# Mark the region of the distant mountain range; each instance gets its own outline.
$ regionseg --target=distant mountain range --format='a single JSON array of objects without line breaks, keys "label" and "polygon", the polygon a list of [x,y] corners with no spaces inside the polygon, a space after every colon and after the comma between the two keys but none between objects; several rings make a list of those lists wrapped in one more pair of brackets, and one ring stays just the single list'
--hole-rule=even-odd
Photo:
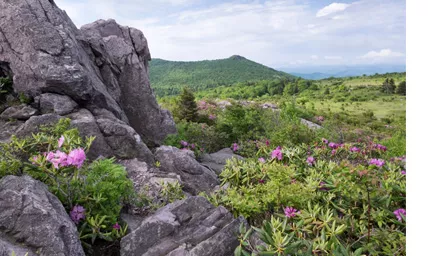
[{"label": "distant mountain range", "polygon": [[270,80],[277,78],[293,77],[292,75],[263,65],[247,59],[237,54],[225,59],[196,61],[171,61],[153,58],[150,62],[150,67],[149,74],[152,87],[158,96],[175,95],[180,93],[182,87],[187,86],[195,91],[210,88],[214,88],[223,85],[230,85],[239,82]]},{"label": "distant mountain range", "polygon": [[287,72],[295,76],[307,79],[317,80],[332,77],[345,77],[367,75],[373,75],[377,73],[380,74],[398,72],[406,72],[406,65],[368,65],[360,66],[333,66],[315,67],[293,68],[281,68],[280,70]]}]

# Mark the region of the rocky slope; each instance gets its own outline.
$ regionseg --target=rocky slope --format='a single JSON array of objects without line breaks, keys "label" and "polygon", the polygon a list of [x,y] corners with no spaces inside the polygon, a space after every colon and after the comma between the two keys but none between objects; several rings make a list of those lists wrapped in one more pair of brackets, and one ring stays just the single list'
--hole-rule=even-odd
[{"label": "rocky slope", "polygon": [[[116,157],[125,166],[137,192],[144,187],[155,197],[162,182],[177,181],[182,185],[186,194],[191,197],[160,209],[155,215],[147,217],[137,216],[132,217],[135,226],[122,242],[122,255],[199,255],[203,252],[210,252],[205,255],[231,255],[237,243],[236,234],[239,224],[226,209],[213,207],[204,199],[196,196],[200,191],[209,192],[218,185],[217,176],[213,170],[205,167],[196,161],[192,153],[161,145],[164,138],[175,131],[175,125],[169,112],[160,108],[156,101],[148,76],[148,63],[151,59],[146,38],[142,32],[134,28],[119,25],[113,20],[100,20],[77,29],[65,12],[58,8],[53,0],[0,0],[0,76],[6,75],[13,78],[13,92],[0,106],[0,142],[7,142],[12,135],[27,136],[39,131],[39,126],[55,122],[64,117],[70,117],[72,126],[78,128],[82,136],[96,136],[88,156],[91,160],[100,157]],[[83,255],[76,228],[56,197],[48,192],[46,186],[30,177],[5,176],[0,182],[0,255],[10,255],[12,251],[19,254],[40,255]],[[141,238],[139,234],[148,228],[159,236],[148,234]],[[216,163],[216,172],[220,171],[224,160]],[[129,209],[128,214],[138,214],[140,209]],[[156,167],[155,161],[160,162],[160,168]]]}]

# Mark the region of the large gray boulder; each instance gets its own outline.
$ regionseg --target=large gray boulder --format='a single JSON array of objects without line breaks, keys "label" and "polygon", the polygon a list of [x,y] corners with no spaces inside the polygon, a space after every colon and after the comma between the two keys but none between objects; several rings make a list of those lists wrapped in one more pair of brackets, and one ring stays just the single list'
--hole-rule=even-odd
[{"label": "large gray boulder", "polygon": [[40,96],[39,105],[40,103],[40,109],[43,114],[48,113],[55,113],[59,115],[63,115],[70,114],[75,109],[78,107],[78,104],[69,97],[70,96],[56,94],[52,93],[45,93]]},{"label": "large gray boulder", "polygon": [[68,113],[73,106],[69,105],[65,108],[56,107],[53,98],[46,102],[42,94],[52,93],[67,96],[81,107],[87,109],[94,114],[98,109],[104,109],[110,112],[117,118],[133,128],[141,137],[143,142],[151,146],[160,145],[167,134],[175,132],[175,125],[169,112],[161,109],[157,103],[148,79],[148,63],[150,56],[146,40],[142,32],[136,29],[118,25],[114,20],[101,20],[85,26],[81,30],[77,29],[64,11],[60,10],[52,0],[29,0],[23,1],[14,0],[10,1],[0,1],[0,69],[0,73],[5,73],[13,76],[13,85],[16,93],[20,93],[35,99],[42,95],[40,103],[44,113],[53,112],[60,115]]},{"label": "large gray boulder", "polygon": [[227,160],[234,158],[240,160],[241,160],[245,159],[241,156],[237,155],[233,153],[232,149],[228,148],[226,148],[214,153],[201,155],[202,156],[200,161],[202,165],[212,170],[217,174],[220,174],[226,164]]},{"label": "large gray boulder", "polygon": [[174,173],[180,176],[183,186],[183,191],[187,192],[193,195],[197,195],[201,192],[210,192],[215,186],[219,184],[216,174],[214,172],[203,166],[196,160],[192,151],[188,150],[183,150],[170,146],[161,146],[155,150],[155,158],[160,164],[159,171],[166,173]]},{"label": "large gray boulder", "polygon": [[[237,239],[238,232],[241,219],[234,219],[231,213],[221,206],[216,208],[208,202],[204,197],[191,197],[184,200],[177,201],[160,209],[153,215],[142,220],[139,225],[133,224],[132,232],[121,239],[121,256],[191,256],[226,256],[233,255],[234,250],[239,243]],[[137,220],[133,218],[133,223]]]},{"label": "large gray boulder", "polygon": [[23,104],[22,104],[18,106],[12,106],[3,111],[0,115],[0,118],[4,120],[15,119],[22,120],[26,120],[33,116],[37,113],[37,109],[35,109],[30,106]]},{"label": "large gray boulder", "polygon": [[59,200],[47,190],[46,185],[27,176],[18,177],[14,176],[6,176],[0,180],[0,255],[11,255],[12,250],[20,254],[27,251],[31,255],[40,255],[49,256],[53,255],[70,256],[83,256],[84,254],[76,227],[72,221]]}]

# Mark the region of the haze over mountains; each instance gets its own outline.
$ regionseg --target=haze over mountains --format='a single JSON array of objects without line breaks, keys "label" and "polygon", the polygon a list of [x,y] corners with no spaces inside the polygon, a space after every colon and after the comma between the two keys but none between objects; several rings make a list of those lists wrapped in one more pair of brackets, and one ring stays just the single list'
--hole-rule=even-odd
[{"label": "haze over mountains", "polygon": [[279,68],[279,70],[290,73],[295,76],[304,78],[305,79],[314,79],[314,80],[327,78],[332,77],[343,77],[367,75],[373,75],[377,73],[380,74],[398,72],[406,72],[406,65],[395,65],[379,64],[375,65],[372,65],[360,65],[348,66],[344,65],[336,66],[319,66],[297,67],[293,67]]}]

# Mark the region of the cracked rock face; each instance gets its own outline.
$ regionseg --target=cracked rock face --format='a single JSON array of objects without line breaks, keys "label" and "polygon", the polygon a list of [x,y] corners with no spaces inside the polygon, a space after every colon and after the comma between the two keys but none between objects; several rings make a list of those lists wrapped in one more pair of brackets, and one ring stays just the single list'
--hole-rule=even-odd
[{"label": "cracked rock face", "polygon": [[28,252],[29,256],[34,255],[38,255],[49,256],[53,255],[74,256],[85,256],[79,240],[79,236],[76,227],[66,212],[60,201],[52,194],[47,189],[46,185],[27,176],[18,177],[14,176],[6,176],[0,180],[0,255],[11,255],[13,250],[18,255],[23,255]]},{"label": "cracked rock face", "polygon": [[121,256],[150,256],[154,255],[161,256],[220,256],[233,255],[234,250],[239,243],[237,238],[240,222],[243,220],[234,219],[231,213],[221,206],[216,208],[208,202],[205,198],[197,196],[193,196],[186,199],[174,202],[158,210],[155,214],[140,221],[134,220],[132,231],[121,240]]},{"label": "cracked rock face", "polygon": [[[93,113],[103,109],[108,111],[119,120],[130,126],[140,135],[143,142],[151,146],[160,145],[167,134],[175,132],[175,125],[169,112],[161,109],[157,103],[148,79],[148,63],[150,56],[147,41],[142,32],[136,29],[118,25],[114,20],[100,20],[77,29],[64,11],[60,10],[52,0],[10,0],[0,2],[0,67],[8,67],[8,73],[13,74],[14,90],[36,99],[42,94],[40,105],[43,113],[68,114],[76,108],[74,102],[78,104],[78,108],[84,108]],[[68,97],[64,106],[56,104],[61,97]]]}]

